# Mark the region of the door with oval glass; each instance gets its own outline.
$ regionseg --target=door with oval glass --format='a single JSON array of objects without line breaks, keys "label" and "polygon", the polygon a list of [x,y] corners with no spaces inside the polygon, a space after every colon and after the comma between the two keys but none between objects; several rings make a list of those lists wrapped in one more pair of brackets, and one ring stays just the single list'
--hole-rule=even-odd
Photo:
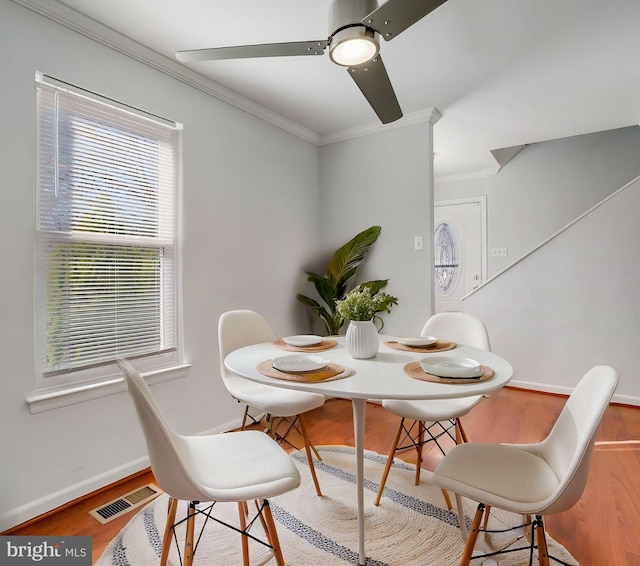
[{"label": "door with oval glass", "polygon": [[434,248],[435,266],[434,270],[435,312],[454,311],[464,312],[465,308],[462,298],[481,285],[486,279],[486,196],[435,202],[434,211]]}]

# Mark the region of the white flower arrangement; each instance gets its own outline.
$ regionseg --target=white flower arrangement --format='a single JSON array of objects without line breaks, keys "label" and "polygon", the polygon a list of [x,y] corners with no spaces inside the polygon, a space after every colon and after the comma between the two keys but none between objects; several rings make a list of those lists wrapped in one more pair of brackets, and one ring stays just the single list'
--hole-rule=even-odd
[{"label": "white flower arrangement", "polygon": [[376,318],[380,320],[382,324],[381,329],[384,324],[381,318],[375,314],[383,311],[390,312],[391,307],[397,303],[398,298],[380,291],[372,295],[370,287],[362,285],[353,289],[341,300],[336,300],[336,310],[343,319],[348,319],[354,321],[367,321]]}]

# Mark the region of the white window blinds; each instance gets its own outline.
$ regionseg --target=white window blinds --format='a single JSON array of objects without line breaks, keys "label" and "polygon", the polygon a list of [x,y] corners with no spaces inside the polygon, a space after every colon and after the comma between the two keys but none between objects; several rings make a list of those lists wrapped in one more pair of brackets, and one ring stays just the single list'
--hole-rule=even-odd
[{"label": "white window blinds", "polygon": [[177,166],[180,129],[178,125],[156,120],[87,94],[49,83],[45,78],[37,82],[39,151],[37,202],[37,359],[38,389],[44,389],[58,382],[56,376],[110,362],[119,357],[144,357],[176,350],[176,226]]}]

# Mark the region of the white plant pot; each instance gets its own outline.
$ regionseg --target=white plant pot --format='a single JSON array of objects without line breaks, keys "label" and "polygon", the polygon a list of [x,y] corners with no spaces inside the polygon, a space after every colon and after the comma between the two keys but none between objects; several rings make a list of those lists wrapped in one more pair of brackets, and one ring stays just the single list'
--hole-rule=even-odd
[{"label": "white plant pot", "polygon": [[379,344],[378,331],[373,321],[350,321],[346,333],[345,342],[347,350],[352,357],[358,359],[367,359],[375,357],[377,353]]}]

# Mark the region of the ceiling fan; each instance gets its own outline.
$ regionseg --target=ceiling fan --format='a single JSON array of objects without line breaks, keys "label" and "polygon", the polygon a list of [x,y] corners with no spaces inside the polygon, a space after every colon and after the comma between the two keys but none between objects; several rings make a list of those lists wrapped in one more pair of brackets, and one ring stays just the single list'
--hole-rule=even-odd
[{"label": "ceiling fan", "polygon": [[434,10],[447,0],[389,0],[379,7],[377,0],[332,0],[329,12],[329,39],[294,42],[233,46],[180,51],[176,52],[176,58],[182,62],[192,62],[229,59],[290,56],[323,55],[328,46],[331,61],[347,68],[348,72],[382,122],[389,123],[402,117],[402,112],[380,55],[379,35],[389,41]]}]

